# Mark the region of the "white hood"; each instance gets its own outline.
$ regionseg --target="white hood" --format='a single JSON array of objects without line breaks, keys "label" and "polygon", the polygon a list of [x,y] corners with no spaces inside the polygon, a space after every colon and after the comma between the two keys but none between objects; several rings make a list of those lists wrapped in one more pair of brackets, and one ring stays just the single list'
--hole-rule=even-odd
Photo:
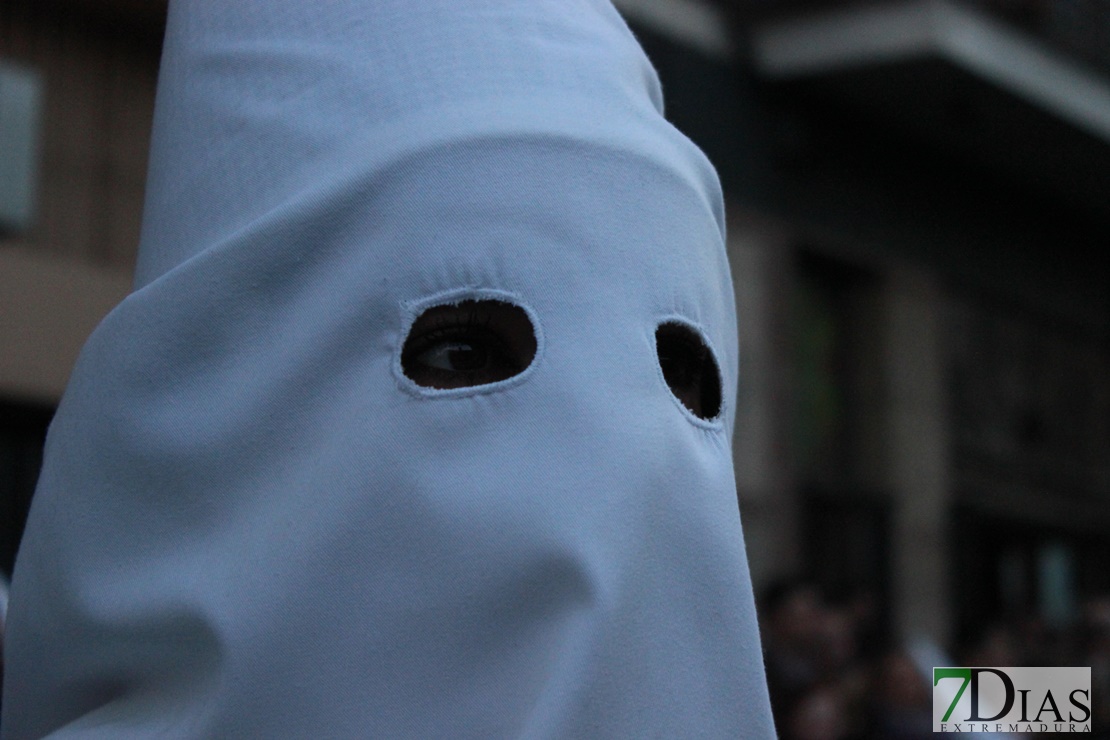
[{"label": "white hood", "polygon": [[[658,79],[625,24],[606,1],[186,0],[170,3],[136,291],[99,326],[84,350],[50,432],[45,465],[17,562],[9,619],[3,736],[15,740],[63,729],[85,737],[578,737],[774,737],[729,449],[736,383],[736,328],[717,177],[701,152],[663,119]],[[428,307],[469,299],[506,301],[524,309],[535,328],[535,357],[525,371],[503,381],[449,390],[426,388],[406,377],[399,358],[411,322]],[[655,329],[664,321],[686,324],[712,347],[720,367],[724,408],[714,419],[698,419],[669,392],[656,355]]]}]

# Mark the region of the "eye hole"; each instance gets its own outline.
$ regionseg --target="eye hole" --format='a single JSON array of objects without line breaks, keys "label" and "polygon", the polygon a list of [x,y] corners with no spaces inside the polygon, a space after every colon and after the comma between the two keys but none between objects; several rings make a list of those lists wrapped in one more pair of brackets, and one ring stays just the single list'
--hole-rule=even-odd
[{"label": "eye hole", "polygon": [[420,386],[438,389],[452,389],[483,385],[508,379],[524,371],[534,359],[537,347],[534,329],[525,311],[515,304],[494,300],[465,300],[455,304],[434,306],[423,312],[413,323],[402,349],[401,364],[403,373]]},{"label": "eye hole", "polygon": [[698,334],[690,328],[680,323],[671,322],[660,325],[656,332],[657,354],[664,379],[674,395],[695,415],[703,419],[713,419],[719,415],[721,408],[721,392],[719,372],[712,353]]}]

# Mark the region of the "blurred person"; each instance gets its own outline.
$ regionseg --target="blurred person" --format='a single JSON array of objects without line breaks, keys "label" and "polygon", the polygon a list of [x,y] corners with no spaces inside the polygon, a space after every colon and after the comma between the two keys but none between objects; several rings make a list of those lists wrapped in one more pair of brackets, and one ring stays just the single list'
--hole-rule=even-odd
[{"label": "blurred person", "polygon": [[[1092,717],[1099,718],[1110,717],[1110,595],[1097,595],[1087,600],[1082,609],[1082,653],[1075,665],[1090,666],[1092,685],[1091,708]],[[1110,736],[1110,729],[1100,728],[1097,721],[1093,728],[1096,735]]]},{"label": "blurred person", "polygon": [[1028,665],[1021,653],[1019,642],[1013,629],[1005,623],[997,622],[986,626],[974,641],[966,647],[959,665],[972,666],[1013,666]]},{"label": "blurred person", "polygon": [[912,657],[905,650],[895,649],[883,656],[874,674],[873,681],[872,732],[874,737],[896,740],[924,740],[932,736],[932,690],[929,682],[924,679]]},{"label": "blurred person", "polygon": [[790,707],[784,723],[783,740],[845,740],[852,735],[845,697],[837,685],[822,684],[811,688],[806,694]]},{"label": "blurred person", "polygon": [[54,420],[14,576],[8,635],[3,738],[17,740],[55,733],[93,737],[774,737],[730,459],[737,335],[717,175],[702,154],[664,120],[657,76],[608,0],[515,3],[246,0],[232,3],[170,2],[135,292],[107,317],[87,343]]},{"label": "blurred person", "polygon": [[859,637],[869,613],[854,600],[835,606],[829,603],[816,586],[803,580],[784,580],[770,586],[763,594],[760,601],[768,678],[772,707],[778,725],[788,737],[798,732],[807,737],[821,736],[835,727],[835,737],[854,737],[862,731],[866,714],[866,695],[869,685],[867,666],[862,662],[859,649]]},{"label": "blurred person", "polygon": [[785,726],[786,717],[792,709],[822,677],[824,658],[822,654],[824,607],[822,596],[815,586],[805,581],[788,579],[771,584],[765,589],[759,600],[762,617],[762,632],[771,702],[779,726]]},{"label": "blurred person", "polygon": [[[0,575],[0,686],[3,686],[4,668],[4,645],[5,625],[7,612],[9,592],[9,585],[7,579],[2,572]],[[2,692],[0,692],[0,723],[2,723]]]},{"label": "blurred person", "polygon": [[822,675],[825,682],[833,682],[837,686],[844,709],[845,721],[853,738],[863,732],[868,712],[868,695],[871,688],[870,667],[865,661],[860,649],[860,637],[866,628],[864,621],[868,616],[867,612],[859,609],[857,601],[851,600],[844,604],[826,606],[821,624],[822,646]]},{"label": "blurred person", "polygon": [[850,607],[826,605],[822,610],[818,627],[821,650],[822,673],[827,674],[838,674],[851,667],[859,658],[859,634],[860,626],[857,616]]}]

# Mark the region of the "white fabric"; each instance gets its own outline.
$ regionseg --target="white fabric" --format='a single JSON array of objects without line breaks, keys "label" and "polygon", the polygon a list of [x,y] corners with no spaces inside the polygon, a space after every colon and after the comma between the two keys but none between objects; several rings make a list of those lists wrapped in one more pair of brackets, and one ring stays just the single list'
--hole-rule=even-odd
[{"label": "white fabric", "polygon": [[[657,77],[619,16],[606,1],[193,0],[171,3],[136,289],[98,328],[84,350],[49,435],[46,461],[17,563],[9,620],[3,738],[14,740],[49,733],[86,737],[761,738],[774,736],[729,454],[736,379],[736,329],[717,176],[701,153],[663,119]],[[502,383],[449,391],[421,389],[404,379],[397,360],[408,323],[425,306],[470,297],[495,297],[520,304],[536,321],[538,352],[528,371]],[[696,419],[669,393],[656,360],[654,331],[670,318],[694,326],[709,340],[722,370],[724,411],[717,421]]]}]

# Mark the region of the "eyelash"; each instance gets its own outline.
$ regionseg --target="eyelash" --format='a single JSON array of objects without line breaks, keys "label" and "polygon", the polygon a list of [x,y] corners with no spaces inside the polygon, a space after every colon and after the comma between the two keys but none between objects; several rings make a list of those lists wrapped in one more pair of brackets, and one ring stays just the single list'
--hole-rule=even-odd
[{"label": "eyelash", "polygon": [[469,309],[460,323],[457,318],[447,317],[436,318],[431,328],[420,337],[422,345],[426,339],[429,346],[435,342],[456,337],[460,330],[469,330],[477,328],[487,329],[490,322],[488,315],[483,321],[476,309]]},{"label": "eyelash", "polygon": [[484,318],[478,310],[470,309],[460,320],[452,317],[437,318],[431,328],[414,339],[413,347],[406,352],[412,357],[418,357],[442,342],[479,339],[489,345],[490,349],[501,357],[505,357],[509,354],[507,345],[498,333],[489,329],[491,318],[487,314]]}]

